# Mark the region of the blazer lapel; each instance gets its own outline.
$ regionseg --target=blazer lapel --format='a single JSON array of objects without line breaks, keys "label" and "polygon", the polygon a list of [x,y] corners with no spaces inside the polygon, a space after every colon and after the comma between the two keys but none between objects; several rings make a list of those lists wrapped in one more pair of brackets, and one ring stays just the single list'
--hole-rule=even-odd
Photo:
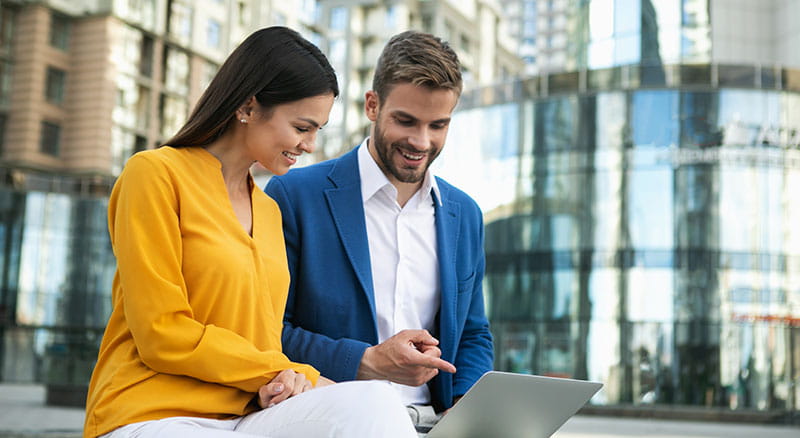
[{"label": "blazer lapel", "polygon": [[457,292],[456,263],[456,250],[458,241],[460,208],[458,204],[449,200],[442,184],[439,184],[442,200],[442,205],[435,201],[435,220],[437,236],[438,254],[440,273],[441,301],[439,338],[442,351],[453,351],[456,343],[454,328],[456,324]]},{"label": "blazer lapel", "polygon": [[325,190],[325,196],[339,236],[349,260],[370,305],[373,321],[376,321],[374,296],[369,249],[367,238],[365,218],[360,186],[360,178],[356,148],[339,159],[328,176],[336,187]]}]

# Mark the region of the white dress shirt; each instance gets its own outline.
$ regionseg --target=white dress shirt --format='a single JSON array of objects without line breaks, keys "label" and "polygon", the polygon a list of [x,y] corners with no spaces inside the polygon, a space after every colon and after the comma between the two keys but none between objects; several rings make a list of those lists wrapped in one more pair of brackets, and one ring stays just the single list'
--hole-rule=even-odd
[{"label": "white dress shirt", "polygon": [[[430,170],[426,173],[422,186],[402,208],[397,201],[397,191],[380,169],[367,149],[369,137],[359,146],[358,157],[362,195],[370,253],[379,342],[383,342],[395,334],[405,329],[426,329],[434,333],[434,323],[440,304],[439,272],[434,211],[434,194],[440,199],[439,189]],[[416,387],[391,383],[399,391],[404,404],[430,404],[431,398],[427,384]]]}]

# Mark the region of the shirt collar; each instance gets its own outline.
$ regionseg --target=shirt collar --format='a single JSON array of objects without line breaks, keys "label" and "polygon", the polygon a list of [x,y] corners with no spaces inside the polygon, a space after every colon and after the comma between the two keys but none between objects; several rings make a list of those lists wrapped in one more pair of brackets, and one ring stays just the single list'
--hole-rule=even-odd
[{"label": "shirt collar", "polygon": [[[366,202],[376,193],[391,183],[377,164],[368,150],[369,136],[359,145],[358,156],[358,160],[361,182],[362,202]],[[429,168],[426,173],[420,190],[425,197],[430,197],[432,193],[441,207],[442,203],[438,185],[434,176]],[[426,200],[424,198],[420,201]],[[396,190],[394,192],[396,196]]]}]

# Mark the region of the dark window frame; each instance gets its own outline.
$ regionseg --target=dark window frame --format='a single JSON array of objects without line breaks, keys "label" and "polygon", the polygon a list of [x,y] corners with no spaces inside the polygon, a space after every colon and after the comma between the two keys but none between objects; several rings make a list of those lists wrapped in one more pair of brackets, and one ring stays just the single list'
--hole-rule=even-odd
[{"label": "dark window frame", "polygon": [[50,32],[49,41],[51,46],[64,51],[68,51],[70,42],[71,24],[69,17],[54,11],[51,14]]},{"label": "dark window frame", "polygon": [[55,122],[46,120],[41,122],[40,129],[40,142],[39,149],[41,153],[55,157],[59,157],[61,144],[61,125]]},{"label": "dark window frame", "polygon": [[52,66],[48,66],[46,74],[45,93],[45,97],[48,102],[55,105],[59,105],[63,104],[64,100],[66,84],[66,71]]}]

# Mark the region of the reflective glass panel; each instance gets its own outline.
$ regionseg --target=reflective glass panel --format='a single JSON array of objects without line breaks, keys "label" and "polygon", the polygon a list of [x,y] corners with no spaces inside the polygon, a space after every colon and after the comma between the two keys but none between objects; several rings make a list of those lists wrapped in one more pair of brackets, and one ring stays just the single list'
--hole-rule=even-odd
[{"label": "reflective glass panel", "polygon": [[52,193],[30,192],[28,196],[25,213],[26,221],[23,234],[20,259],[19,288],[17,307],[17,322],[26,325],[57,325],[60,300],[63,294],[62,285],[66,283],[69,272],[68,266],[70,219],[70,215],[64,213],[70,211],[71,199],[67,195]]},{"label": "reflective glass panel", "polygon": [[674,225],[673,197],[674,189],[672,169],[668,167],[632,169],[628,174],[627,187],[628,192],[627,207],[627,220],[630,245],[634,248],[647,250],[658,249],[670,249],[674,247],[674,237],[673,233]]},{"label": "reflective glass panel", "polygon": [[626,316],[629,321],[656,322],[669,323],[674,320],[673,308],[674,286],[674,271],[670,269],[654,269],[634,268],[627,271],[627,301]]},{"label": "reflective glass panel", "polygon": [[678,113],[679,93],[673,90],[660,90],[656,91],[638,91],[633,94],[632,102],[633,106],[631,113],[631,127],[634,147],[662,147],[677,146],[679,135],[679,124]]}]

